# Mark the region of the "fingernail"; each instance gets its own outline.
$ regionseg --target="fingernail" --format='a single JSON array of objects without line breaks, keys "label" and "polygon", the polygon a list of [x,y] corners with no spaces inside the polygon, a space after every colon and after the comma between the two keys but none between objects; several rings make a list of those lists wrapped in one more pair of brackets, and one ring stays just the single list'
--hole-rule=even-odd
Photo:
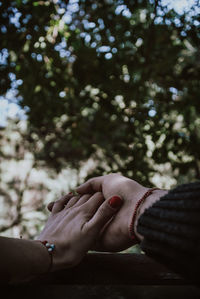
[{"label": "fingernail", "polygon": [[117,196],[113,196],[109,201],[109,205],[113,208],[115,209],[120,207],[122,204],[122,199],[121,198]]},{"label": "fingernail", "polygon": [[73,192],[71,192],[66,195],[73,195]]}]

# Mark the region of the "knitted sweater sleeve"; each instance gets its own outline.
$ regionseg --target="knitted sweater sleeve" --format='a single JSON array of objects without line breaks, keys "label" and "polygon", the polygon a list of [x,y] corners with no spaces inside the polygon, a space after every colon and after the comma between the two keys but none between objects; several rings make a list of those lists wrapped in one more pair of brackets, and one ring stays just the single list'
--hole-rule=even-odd
[{"label": "knitted sweater sleeve", "polygon": [[174,271],[182,275],[187,279],[191,279],[194,281],[200,282],[200,182],[195,182],[197,183],[184,184],[170,191],[156,202],[142,214],[138,221],[137,230],[144,238],[140,245],[142,250],[148,255],[160,262],[166,265]]}]

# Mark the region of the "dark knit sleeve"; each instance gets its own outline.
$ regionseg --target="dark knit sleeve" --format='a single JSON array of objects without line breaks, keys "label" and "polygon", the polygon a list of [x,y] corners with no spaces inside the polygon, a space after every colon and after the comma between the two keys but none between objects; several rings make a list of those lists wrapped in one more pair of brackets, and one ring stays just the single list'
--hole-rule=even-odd
[{"label": "dark knit sleeve", "polygon": [[149,256],[166,265],[174,271],[182,275],[187,279],[194,281],[200,282],[200,182],[195,182],[197,183],[184,184],[170,191],[156,202],[142,214],[138,221],[137,230],[144,238],[140,245],[142,250]]}]

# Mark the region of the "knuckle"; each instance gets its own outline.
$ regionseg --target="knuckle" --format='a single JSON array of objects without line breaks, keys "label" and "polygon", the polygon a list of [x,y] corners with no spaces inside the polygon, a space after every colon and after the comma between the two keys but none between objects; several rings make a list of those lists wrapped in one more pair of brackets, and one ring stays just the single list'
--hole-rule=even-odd
[{"label": "knuckle", "polygon": [[83,212],[80,208],[79,206],[74,206],[76,207],[71,207],[69,210],[69,211],[72,215],[72,213],[75,215],[79,214],[80,215],[81,214],[82,216]]},{"label": "knuckle", "polygon": [[95,195],[97,197],[100,199],[103,199],[104,198],[102,192],[96,192]]},{"label": "knuckle", "polygon": [[90,220],[93,216],[94,214],[92,210],[90,209],[88,209],[84,211],[81,211],[82,219],[86,222]]},{"label": "knuckle", "polygon": [[111,179],[113,179],[120,176],[118,173],[110,173],[109,175],[108,173],[108,178]]},{"label": "knuckle", "polygon": [[91,194],[87,193],[89,194],[85,194],[84,197],[87,201],[91,196]]},{"label": "knuckle", "polygon": [[73,209],[73,211],[69,211],[76,217],[76,215],[79,219],[80,220],[87,220],[91,218],[91,214],[89,210],[87,210],[83,209],[83,206],[79,206],[71,208]]},{"label": "knuckle", "polygon": [[105,204],[107,205],[103,205],[99,210],[100,217],[101,215],[102,217],[105,216],[109,215],[112,211],[112,209],[108,206],[110,205]]},{"label": "knuckle", "polygon": [[121,174],[117,173],[112,173],[113,178],[114,177],[116,177],[123,176]]},{"label": "knuckle", "polygon": [[91,178],[86,182],[90,183],[94,183],[93,182],[95,179],[95,177]]},{"label": "knuckle", "polygon": [[77,196],[73,196],[72,199],[79,200],[81,197],[81,195],[75,195]]},{"label": "knuckle", "polygon": [[94,177],[90,178],[87,182],[89,183],[93,183],[95,181],[97,181],[95,180],[99,178],[99,176]]}]

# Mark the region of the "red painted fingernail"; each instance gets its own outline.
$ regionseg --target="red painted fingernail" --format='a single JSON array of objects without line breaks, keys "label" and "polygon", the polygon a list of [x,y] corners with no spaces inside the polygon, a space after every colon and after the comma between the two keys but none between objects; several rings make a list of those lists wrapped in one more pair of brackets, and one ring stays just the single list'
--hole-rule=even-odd
[{"label": "red painted fingernail", "polygon": [[122,204],[122,199],[121,198],[117,196],[113,196],[109,201],[109,205],[113,208],[115,208],[115,209],[120,207]]},{"label": "red painted fingernail", "polygon": [[66,195],[73,195],[73,192],[71,192]]}]

